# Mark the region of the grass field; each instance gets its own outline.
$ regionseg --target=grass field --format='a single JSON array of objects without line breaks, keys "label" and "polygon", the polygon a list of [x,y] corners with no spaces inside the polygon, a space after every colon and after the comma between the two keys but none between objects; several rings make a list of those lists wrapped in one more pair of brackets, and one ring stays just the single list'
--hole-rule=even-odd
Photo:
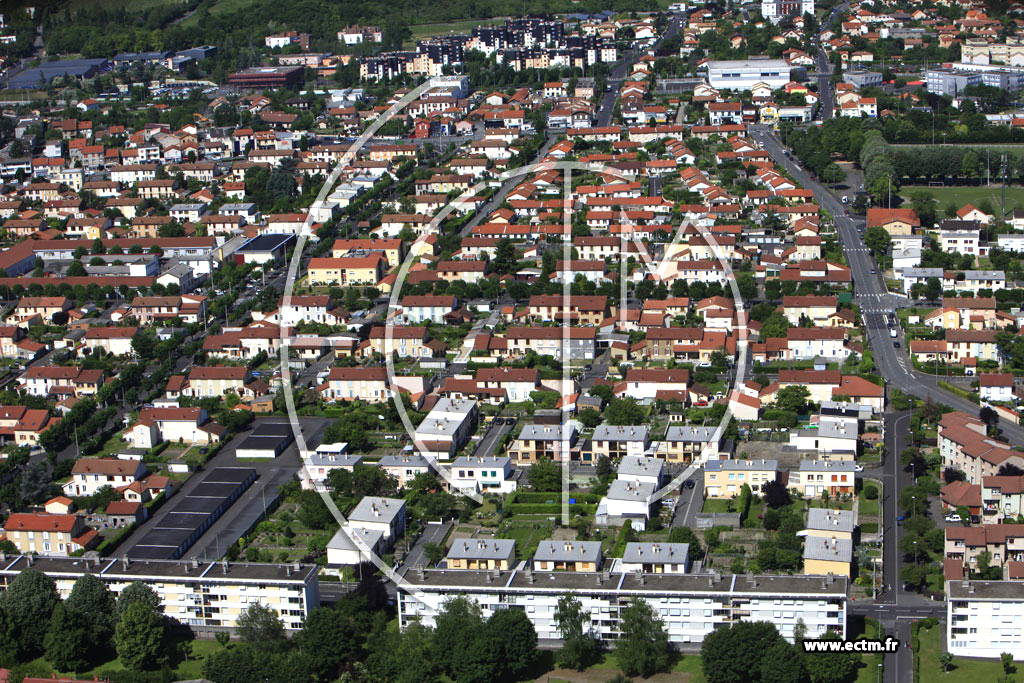
[{"label": "grass field", "polygon": [[[999,681],[1004,674],[1000,661],[958,658],[954,659],[947,673],[943,675],[937,658],[944,650],[941,626],[936,626],[928,630],[921,629],[919,633],[920,647],[919,657],[920,681],[943,681],[943,683],[977,683],[981,681]],[[1018,664],[1018,671],[1022,668]]]},{"label": "grass field", "polygon": [[505,18],[495,18],[493,19],[473,19],[450,22],[442,22],[418,24],[414,24],[409,27],[412,33],[412,41],[430,37],[452,33],[470,33],[476,26],[488,26],[504,24]]},{"label": "grass field", "polygon": [[[201,678],[204,661],[212,654],[223,649],[215,640],[192,640],[191,654],[186,662],[177,647],[180,640],[175,640],[168,643],[167,651],[169,659],[168,663],[173,680],[195,680]],[[44,659],[40,658],[31,663],[33,673],[42,673],[46,671],[45,677],[49,678],[51,673],[90,681],[95,677],[99,680],[105,680],[127,668],[116,658],[98,666],[94,670],[75,672],[54,672],[51,666]]]},{"label": "grass field", "polygon": [[731,511],[732,503],[733,503],[732,499],[718,498],[719,499],[709,498],[704,501],[701,512],[706,513],[727,513]]},{"label": "grass field", "polygon": [[[911,195],[917,191],[929,192],[936,200],[938,209],[942,212],[950,201],[954,202],[958,208],[968,203],[976,206],[987,199],[998,212],[1001,202],[1002,188],[996,184],[988,187],[983,186],[950,186],[942,187],[920,186],[905,186],[901,188],[901,195],[909,202]],[[1024,208],[1024,186],[1006,186],[1006,208],[1007,214],[1016,207]]]}]

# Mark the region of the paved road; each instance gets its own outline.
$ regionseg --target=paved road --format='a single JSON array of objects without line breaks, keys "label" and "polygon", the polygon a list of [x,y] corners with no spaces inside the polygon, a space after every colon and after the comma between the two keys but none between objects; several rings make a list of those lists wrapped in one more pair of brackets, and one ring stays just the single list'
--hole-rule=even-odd
[{"label": "paved road", "polygon": [[[785,168],[804,187],[812,190],[819,205],[836,218],[838,233],[852,274],[856,302],[862,311],[865,330],[879,374],[885,379],[888,386],[922,399],[930,398],[934,401],[973,415],[978,413],[980,406],[938,387],[936,377],[914,370],[907,357],[905,339],[899,334],[900,349],[895,348],[888,328],[889,312],[906,303],[904,298],[888,293],[883,280],[877,272],[877,264],[857,232],[857,227],[865,224],[862,218],[845,215],[846,208],[837,197],[811,178],[799,164],[785,156],[783,144],[770,133],[758,137],[774,162]],[[1000,424],[1003,437],[1015,445],[1024,445],[1024,427],[1010,423]],[[757,131],[760,127],[750,126]]]},{"label": "paved road", "polygon": [[[491,198],[477,210],[474,216],[464,227],[460,232],[460,236],[464,237],[469,235],[474,228],[489,216],[496,209],[500,206],[509,192],[526,180],[524,175],[515,175],[508,178]],[[531,163],[535,163],[544,158],[550,149],[558,140],[557,135],[549,134],[546,140]]]},{"label": "paved road", "polygon": [[619,88],[641,52],[655,51],[663,40],[670,39],[680,31],[686,19],[686,13],[678,13],[673,15],[665,31],[655,44],[650,48],[642,49],[631,49],[626,52],[622,60],[616,64],[609,75],[607,82],[610,87],[603,95],[595,118],[597,127],[601,127],[610,125]]},{"label": "paved road", "polygon": [[497,418],[503,420],[501,425],[496,424],[496,420],[492,420],[489,424],[478,445],[474,451],[472,456],[485,458],[493,455],[496,448],[502,439],[515,425],[505,424],[506,418]]},{"label": "paved road", "polygon": [[402,568],[414,568],[421,564],[425,564],[424,551],[424,547],[426,543],[434,543],[441,544],[444,540],[452,526],[453,522],[449,520],[443,523],[428,522],[423,532],[413,545],[411,546],[403,559]]},{"label": "paved road", "polygon": [[[820,45],[821,35],[814,36],[813,42],[818,49],[815,59],[817,74],[819,102],[818,117],[824,121],[832,117],[834,108],[834,99],[830,82],[832,68],[827,55]],[[828,17],[820,23],[823,31],[828,27],[838,14],[846,12],[850,0],[845,0],[834,8]]]}]

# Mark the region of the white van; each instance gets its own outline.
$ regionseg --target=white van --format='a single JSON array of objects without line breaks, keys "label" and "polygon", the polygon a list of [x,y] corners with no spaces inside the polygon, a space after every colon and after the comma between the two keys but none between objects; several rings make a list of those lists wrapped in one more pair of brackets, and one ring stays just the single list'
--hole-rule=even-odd
[{"label": "white van", "polygon": [[898,335],[897,329],[893,328],[889,330],[891,339],[892,338],[896,338]]}]

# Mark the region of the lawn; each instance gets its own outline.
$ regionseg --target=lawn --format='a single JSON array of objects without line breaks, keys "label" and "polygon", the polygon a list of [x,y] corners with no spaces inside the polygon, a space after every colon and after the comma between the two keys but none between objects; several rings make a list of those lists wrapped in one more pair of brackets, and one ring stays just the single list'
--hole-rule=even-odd
[{"label": "lawn", "polygon": [[727,513],[733,511],[731,509],[733,502],[731,499],[721,499],[707,498],[704,503],[701,512],[706,513]]},{"label": "lawn", "polygon": [[[672,673],[685,673],[690,675],[686,680],[692,683],[702,683],[706,681],[702,669],[700,656],[692,654],[680,655],[671,669]],[[603,654],[601,660],[587,669],[585,671],[619,671],[619,666],[614,651],[610,651]]]},{"label": "lawn", "polygon": [[[202,668],[205,661],[208,657],[222,649],[220,645],[214,640],[192,640],[192,652],[186,662],[178,649],[181,639],[171,641],[168,645],[167,652],[169,658],[168,665],[174,680],[195,680],[202,677]],[[105,680],[126,669],[117,657],[88,671],[72,672],[53,672],[52,668],[44,659],[40,658],[31,663],[33,667],[39,667],[40,672],[45,669],[52,673],[57,673],[65,677],[91,680],[95,677],[99,680]]]},{"label": "lawn", "polygon": [[919,664],[922,681],[940,680],[944,683],[977,683],[981,681],[996,681],[1001,679],[1003,672],[1001,662],[994,660],[955,658],[946,675],[942,674],[938,661],[939,654],[944,651],[942,626],[938,625],[928,630],[922,628],[919,632]]},{"label": "lawn", "polygon": [[540,541],[549,538],[552,530],[549,524],[538,523],[526,525],[519,525],[511,523],[507,523],[502,526],[499,537],[512,539],[516,541],[516,551],[518,559],[523,559],[532,555]]},{"label": "lawn", "polygon": [[875,515],[879,514],[879,502],[877,498],[873,500],[867,498],[861,495],[859,503],[859,513],[862,515]]},{"label": "lawn", "polygon": [[412,46],[416,40],[452,33],[470,33],[478,26],[487,26],[500,25],[504,23],[504,17],[494,19],[470,19],[461,21],[414,24],[409,26],[413,38],[406,44]]},{"label": "lawn", "polygon": [[[970,203],[977,207],[983,200],[988,200],[997,211],[1001,204],[1002,187],[997,185],[983,186],[952,186],[940,187],[918,186],[905,186],[901,188],[901,194],[908,202],[913,192],[924,191],[931,193],[937,202],[937,208],[942,212],[950,201],[954,202],[958,207]],[[1006,207],[1007,213],[1017,206],[1024,207],[1024,186],[1006,186]]]}]

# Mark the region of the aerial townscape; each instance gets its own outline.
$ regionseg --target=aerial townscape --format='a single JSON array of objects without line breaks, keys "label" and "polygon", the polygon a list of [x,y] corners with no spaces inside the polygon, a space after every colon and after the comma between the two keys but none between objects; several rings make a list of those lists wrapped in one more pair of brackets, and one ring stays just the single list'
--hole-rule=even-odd
[{"label": "aerial townscape", "polygon": [[0,6],[0,683],[336,683],[627,683],[1022,683],[1024,663],[1024,4],[1003,0],[489,1],[444,3],[317,0],[41,0]]}]

